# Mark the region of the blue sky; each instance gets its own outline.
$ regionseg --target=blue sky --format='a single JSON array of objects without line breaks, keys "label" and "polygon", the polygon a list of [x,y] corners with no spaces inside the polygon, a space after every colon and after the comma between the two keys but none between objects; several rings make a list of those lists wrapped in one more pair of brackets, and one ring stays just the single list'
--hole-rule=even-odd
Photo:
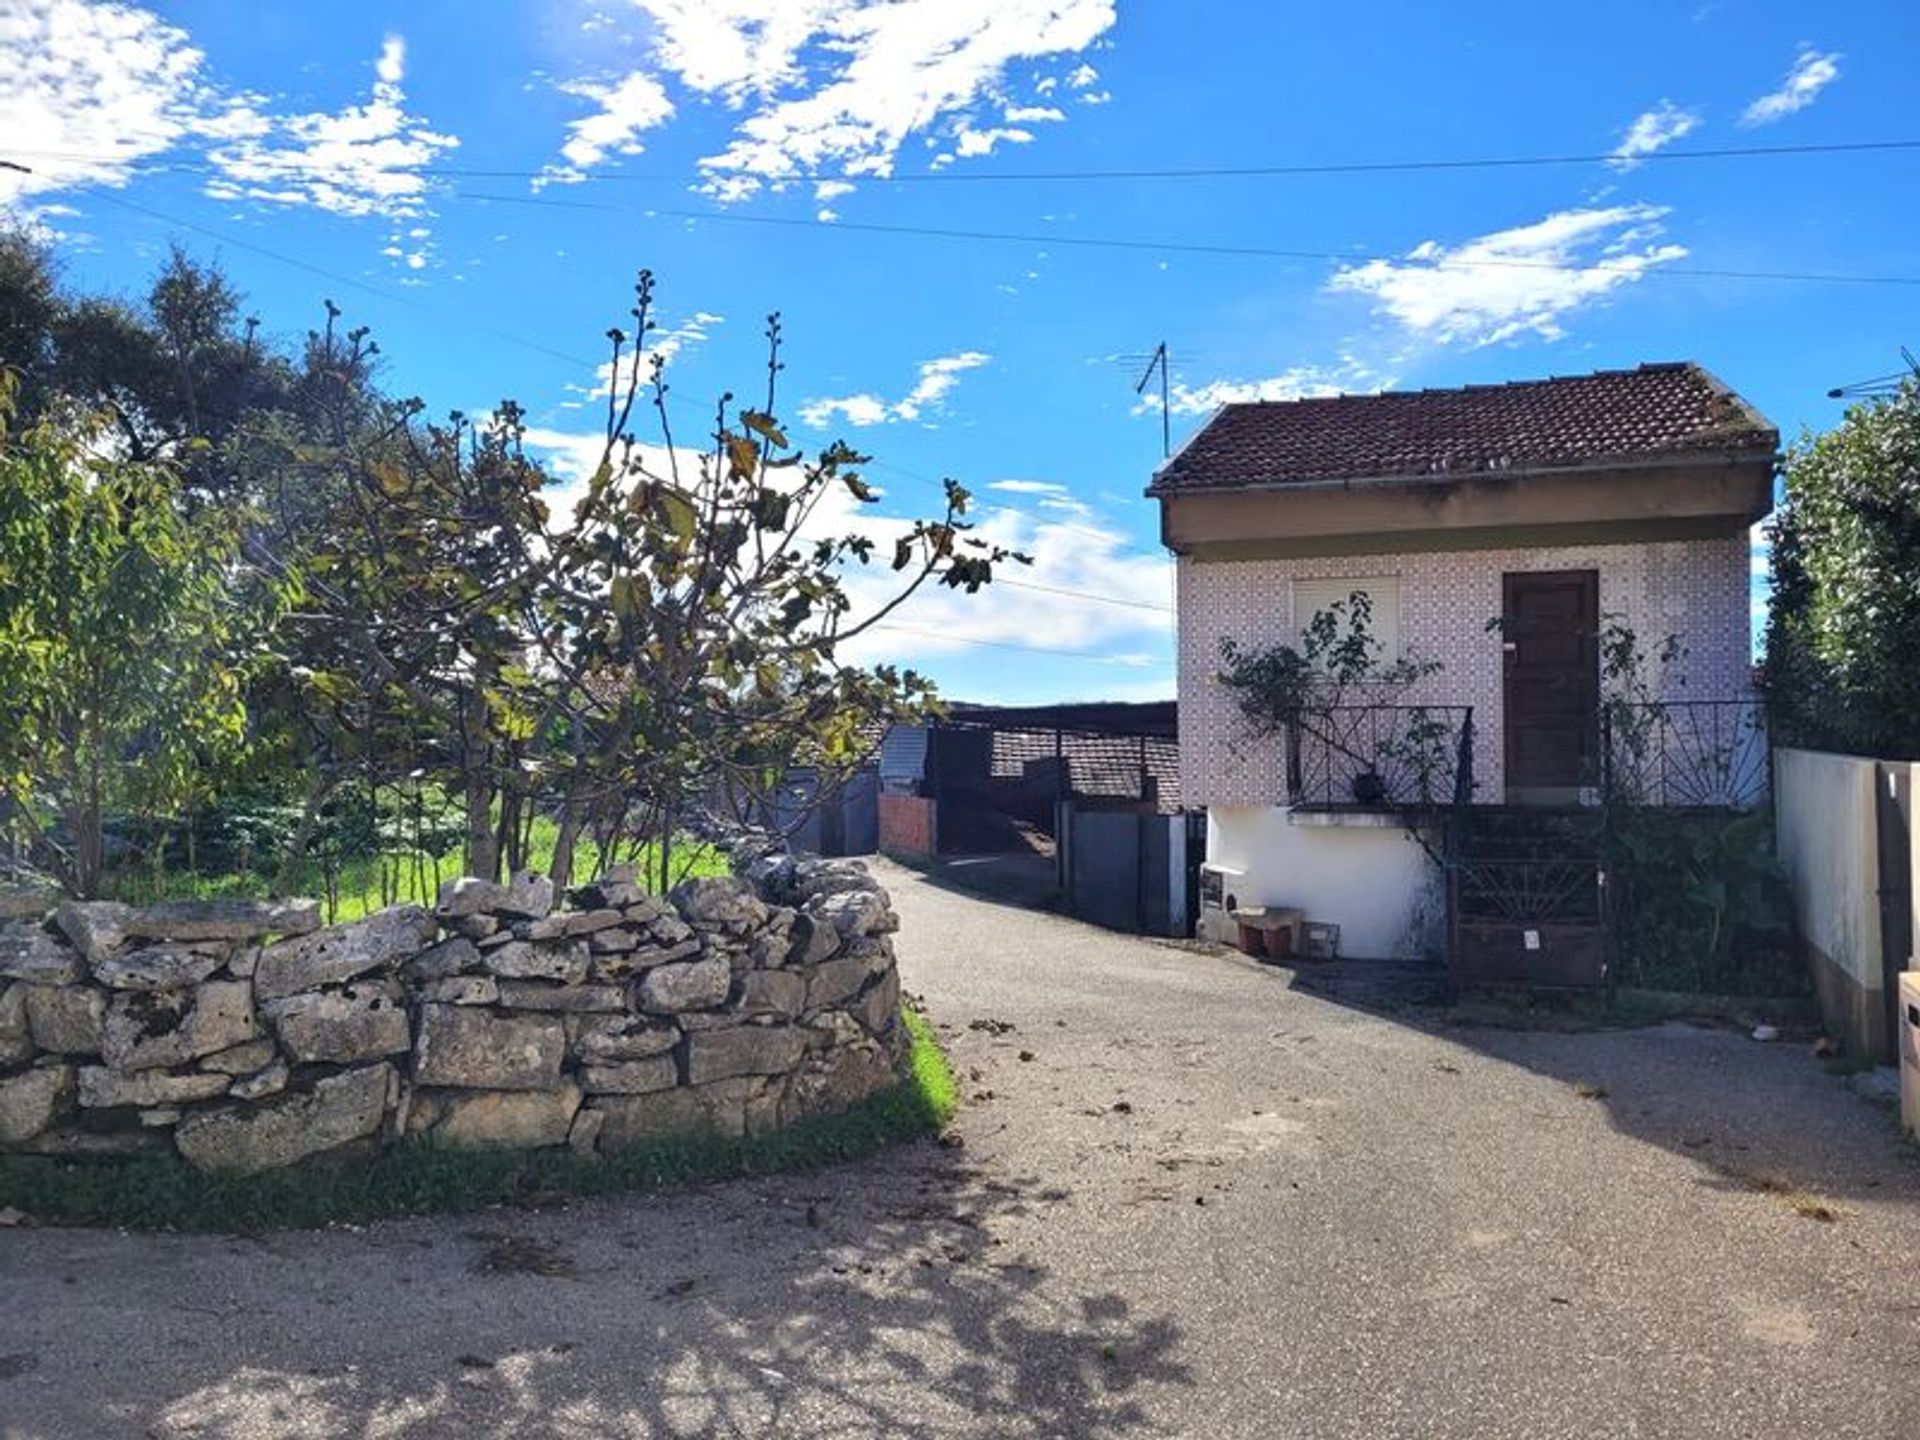
[{"label": "blue sky", "polygon": [[[1175,444],[1220,399],[1483,382],[1687,357],[1704,362],[1791,435],[1839,418],[1829,387],[1895,368],[1898,344],[1920,341],[1920,285],[1747,278],[1697,271],[1920,277],[1920,151],[1661,160],[1687,150],[1914,139],[1920,7],[1894,0],[1834,6],[1726,0],[1569,6],[1384,0],[1366,7],[1071,0],[576,0],[552,4],[89,4],[82,0],[6,0],[1,17],[0,154],[34,173],[0,172],[0,206],[53,235],[76,285],[135,292],[172,239],[222,260],[272,330],[295,336],[331,297],[379,336],[394,388],[471,412],[515,396],[563,475],[594,439],[596,366],[640,266],[652,268],[688,425],[719,389],[759,392],[764,314],[781,310],[788,340],[780,411],[810,441],[838,434],[874,454],[887,515],[926,513],[947,474],[973,489],[986,533],[1036,551],[1037,565],[983,598],[916,601],[866,653],[917,665],[965,699],[1133,698],[1171,694],[1171,581],[1144,486],[1160,453],[1160,417],[1132,394],[1138,355],[1165,339],[1173,354]],[[1610,154],[1612,163],[1257,177],[1072,179],[1070,173]],[[963,239],[858,226],[972,232]]]}]

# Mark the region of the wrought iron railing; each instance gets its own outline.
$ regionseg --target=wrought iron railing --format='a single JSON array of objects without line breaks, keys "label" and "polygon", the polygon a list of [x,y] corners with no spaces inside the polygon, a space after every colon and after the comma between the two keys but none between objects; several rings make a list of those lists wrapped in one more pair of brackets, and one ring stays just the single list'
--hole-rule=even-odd
[{"label": "wrought iron railing", "polygon": [[1292,805],[1323,809],[1385,810],[1436,809],[1455,804],[1472,791],[1472,707],[1446,705],[1359,705],[1304,708],[1286,726],[1287,796]]},{"label": "wrought iron railing", "polygon": [[1751,809],[1766,801],[1769,783],[1769,754],[1762,706],[1754,698],[1605,704],[1602,713],[1602,751],[1605,764],[1604,789],[1609,805],[1731,810]]}]

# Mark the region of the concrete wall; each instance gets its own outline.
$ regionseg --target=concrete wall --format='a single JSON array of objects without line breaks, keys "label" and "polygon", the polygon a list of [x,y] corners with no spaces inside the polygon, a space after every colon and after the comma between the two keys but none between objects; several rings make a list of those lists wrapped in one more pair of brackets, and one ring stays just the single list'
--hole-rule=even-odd
[{"label": "concrete wall", "polygon": [[1502,612],[1502,574],[1530,570],[1596,569],[1601,613],[1622,616],[1650,655],[1667,634],[1679,634],[1689,654],[1655,682],[1667,700],[1743,698],[1751,692],[1747,542],[1744,536],[1651,543],[1248,560],[1178,560],[1178,674],[1182,797],[1189,806],[1252,806],[1285,803],[1284,768],[1278,745],[1250,743],[1232,693],[1218,683],[1222,636],[1247,644],[1295,643],[1305,617],[1293,615],[1291,580],[1393,575],[1400,580],[1400,633],[1403,647],[1445,666],[1406,698],[1413,703],[1472,705],[1477,733],[1475,768],[1480,804],[1504,801],[1501,639],[1485,626]]},{"label": "concrete wall", "polygon": [[1784,748],[1774,751],[1774,793],[1778,855],[1790,878],[1798,928],[1807,952],[1829,1031],[1860,1055],[1885,1056],[1889,1043],[1881,929],[1879,848],[1876,823],[1877,791],[1897,769],[1911,782],[1912,766],[1891,766],[1866,758]]},{"label": "concrete wall", "polygon": [[1438,957],[1444,936],[1444,898],[1439,874],[1423,847],[1405,830],[1393,825],[1295,825],[1284,808],[1272,806],[1213,806],[1208,811],[1207,860],[1247,872],[1235,889],[1243,906],[1274,905],[1299,906],[1310,920],[1339,924],[1342,957],[1373,959]]}]

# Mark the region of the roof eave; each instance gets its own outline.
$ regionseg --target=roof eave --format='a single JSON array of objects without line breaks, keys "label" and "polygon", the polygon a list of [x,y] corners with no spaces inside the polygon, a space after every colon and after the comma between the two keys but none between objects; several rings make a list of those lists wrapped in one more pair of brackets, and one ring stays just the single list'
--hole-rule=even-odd
[{"label": "roof eave", "polygon": [[1157,470],[1145,493],[1150,499],[1189,494],[1215,494],[1266,491],[1313,491],[1434,485],[1482,480],[1505,480],[1703,464],[1779,463],[1778,436],[1769,429],[1764,439],[1758,436],[1752,445],[1663,452],[1655,455],[1610,457],[1571,464],[1292,480],[1283,479],[1190,484],[1168,483],[1171,460]]}]

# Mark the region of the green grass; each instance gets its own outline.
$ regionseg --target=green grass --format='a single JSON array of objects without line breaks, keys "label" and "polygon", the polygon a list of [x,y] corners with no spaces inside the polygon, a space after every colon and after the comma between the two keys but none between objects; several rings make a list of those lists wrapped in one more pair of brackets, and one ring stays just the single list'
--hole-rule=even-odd
[{"label": "green grass", "polygon": [[[350,857],[336,864],[330,895],[325,869],[317,859],[302,864],[293,888],[297,894],[325,899],[329,923],[355,920],[387,905],[408,902],[433,905],[441,881],[461,874],[461,854],[457,846],[436,857],[412,851]],[[125,870],[108,878],[109,897],[139,904],[165,899],[262,898],[269,892],[270,876],[253,872],[200,875],[173,870],[156,877],[148,870]],[[671,866],[676,877],[727,874],[727,857],[708,845],[684,839],[676,843]],[[550,871],[559,829],[552,819],[540,816],[532,824],[528,853],[529,867],[544,873]],[[600,847],[584,837],[576,847],[573,874],[583,881],[602,870]],[[641,860],[643,875],[658,870],[658,849],[651,843],[637,856],[622,847],[617,858]]]},{"label": "green grass", "polygon": [[911,1010],[903,1012],[911,1039],[910,1062],[903,1083],[840,1115],[805,1121],[774,1134],[740,1139],[705,1135],[647,1144],[593,1160],[564,1149],[516,1152],[467,1150],[409,1142],[371,1156],[318,1159],[280,1171],[249,1175],[201,1172],[172,1154],[113,1160],[64,1160],[27,1156],[0,1156],[0,1208],[17,1207],[42,1224],[115,1226],[141,1229],[252,1233],[419,1214],[469,1211],[502,1204],[536,1205],[571,1196],[589,1196],[809,1168],[864,1157],[893,1144],[939,1131],[957,1105],[954,1079],[929,1025]]}]

